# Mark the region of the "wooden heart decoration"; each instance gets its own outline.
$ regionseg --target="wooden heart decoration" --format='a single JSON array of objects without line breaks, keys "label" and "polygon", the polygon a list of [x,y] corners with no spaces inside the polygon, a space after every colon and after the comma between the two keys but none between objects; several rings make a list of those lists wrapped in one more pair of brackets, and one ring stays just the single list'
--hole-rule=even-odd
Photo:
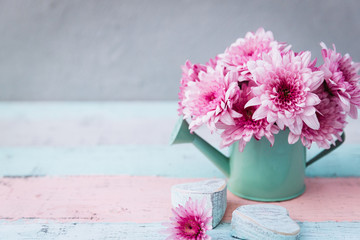
[{"label": "wooden heart decoration", "polygon": [[245,205],[237,208],[233,213],[231,223],[233,237],[244,239],[256,239],[263,240],[267,239],[276,240],[285,240],[296,239],[300,232],[300,227],[296,222],[289,217],[289,214],[286,208],[280,206],[269,204],[256,204],[254,205]]},{"label": "wooden heart decoration", "polygon": [[171,199],[173,207],[177,207],[179,204],[184,206],[186,202],[191,197],[192,200],[202,201],[205,197],[205,204],[204,208],[210,209],[212,217],[212,226],[213,228],[217,226],[223,217],[227,206],[226,181],[222,179],[212,179],[203,181],[190,183],[180,184],[172,186],[171,191]]}]

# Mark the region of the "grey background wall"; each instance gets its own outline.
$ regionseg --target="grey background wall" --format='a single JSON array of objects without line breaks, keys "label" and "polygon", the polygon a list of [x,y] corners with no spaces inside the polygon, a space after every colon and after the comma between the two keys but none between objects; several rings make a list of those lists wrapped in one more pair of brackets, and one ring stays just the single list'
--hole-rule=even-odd
[{"label": "grey background wall", "polygon": [[349,52],[355,61],[360,61],[360,1],[309,0],[305,1],[246,1],[228,0],[224,1],[188,0],[168,1],[164,0],[142,1],[138,0],[118,1],[74,0],[1,0],[0,5],[0,100],[176,100],[181,73],[180,66],[188,59],[194,62],[205,62],[210,58],[223,51],[229,45],[248,31],[254,31],[261,26],[273,32],[277,40],[290,42],[295,50],[311,50],[314,56],[320,57],[319,41],[324,41],[329,45],[335,43],[339,51],[344,53]]}]

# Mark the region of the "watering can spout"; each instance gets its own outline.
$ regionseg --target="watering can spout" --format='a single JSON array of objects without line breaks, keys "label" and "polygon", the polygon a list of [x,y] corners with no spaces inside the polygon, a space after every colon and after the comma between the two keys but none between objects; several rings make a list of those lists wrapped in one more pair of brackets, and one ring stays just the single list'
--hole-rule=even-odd
[{"label": "watering can spout", "polygon": [[170,143],[171,144],[192,143],[211,161],[228,177],[230,176],[229,158],[224,155],[204,140],[195,133],[190,133],[188,123],[184,119],[180,118],[179,119],[172,133]]}]

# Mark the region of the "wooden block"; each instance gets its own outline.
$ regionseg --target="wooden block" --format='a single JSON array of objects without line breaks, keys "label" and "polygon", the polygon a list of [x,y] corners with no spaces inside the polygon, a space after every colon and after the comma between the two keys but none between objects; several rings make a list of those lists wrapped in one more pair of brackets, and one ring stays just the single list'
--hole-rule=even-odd
[{"label": "wooden block", "polygon": [[243,239],[262,240],[289,240],[296,239],[300,232],[300,228],[298,224],[289,217],[289,214],[286,208],[280,206],[268,204],[256,204],[254,205],[246,205],[239,207],[233,212],[231,224],[232,230],[232,236]]},{"label": "wooden block", "polygon": [[180,184],[172,186],[171,191],[171,196],[172,206],[176,208],[179,204],[184,206],[186,202],[191,196],[192,201],[193,200],[201,201],[204,197],[206,199],[204,208],[210,209],[212,217],[212,228],[216,227],[220,222],[224,215],[226,208],[227,204],[227,200],[226,181],[223,179],[211,179],[203,181],[191,183]]}]

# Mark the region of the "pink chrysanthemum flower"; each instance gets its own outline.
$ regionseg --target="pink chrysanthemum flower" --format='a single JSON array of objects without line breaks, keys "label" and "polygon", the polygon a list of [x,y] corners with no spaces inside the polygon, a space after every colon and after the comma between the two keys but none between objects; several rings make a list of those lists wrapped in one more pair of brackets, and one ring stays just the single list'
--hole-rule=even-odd
[{"label": "pink chrysanthemum flower", "polygon": [[264,117],[264,119],[254,120],[253,118],[253,114],[256,109],[255,105],[244,109],[245,104],[253,97],[254,97],[251,92],[251,88],[246,85],[248,84],[244,83],[241,86],[241,93],[239,98],[235,104],[234,102],[233,109],[234,111],[240,114],[240,116],[234,118],[235,123],[234,125],[218,124],[217,127],[224,129],[221,135],[222,139],[221,147],[231,146],[235,141],[239,141],[239,151],[242,152],[247,143],[253,136],[256,140],[260,140],[264,135],[270,142],[272,146],[274,143],[274,134],[277,134],[279,130],[277,126],[268,123]]},{"label": "pink chrysanthemum flower", "polygon": [[321,127],[317,130],[312,129],[304,124],[300,137],[299,135],[295,135],[290,132],[289,138],[291,143],[294,143],[301,137],[302,144],[309,149],[314,141],[319,147],[327,149],[330,148],[331,144],[335,144],[335,140],[341,140],[341,134],[347,123],[345,120],[346,118],[346,114],[340,105],[339,101],[336,97],[332,96],[326,91],[325,91],[324,87],[320,87],[318,91],[316,91],[317,95],[320,97],[321,101],[316,107],[317,111],[316,113]]},{"label": "pink chrysanthemum flower", "polygon": [[245,38],[240,38],[228,48],[227,48],[223,54],[219,55],[220,59],[224,62],[225,66],[230,70],[234,70],[241,71],[246,69],[246,63],[251,60],[257,60],[262,58],[262,54],[270,52],[273,49],[284,49],[285,45],[274,40],[273,33],[270,31],[266,31],[262,28],[259,28],[255,33],[249,32],[245,35]]},{"label": "pink chrysanthemum flower", "polygon": [[328,49],[324,43],[321,43],[322,48],[322,56],[324,60],[324,64],[320,68],[325,74],[325,80],[327,84],[329,90],[333,95],[337,96],[345,112],[349,114],[349,116],[356,119],[357,117],[357,110],[360,106],[360,89],[359,85],[360,77],[358,73],[360,69],[360,63],[356,63],[352,62],[352,58],[347,53],[343,56],[339,53],[336,52],[335,44],[332,49]]},{"label": "pink chrysanthemum flower", "polygon": [[184,93],[184,98],[182,102],[184,118],[187,119],[191,119],[190,126],[191,132],[203,124],[207,124],[212,131],[215,130],[215,124],[220,120],[229,124],[234,123],[230,113],[232,104],[236,99],[239,93],[238,80],[238,74],[234,72],[229,72],[225,74],[225,68],[218,64],[215,69],[208,67],[207,72],[201,71],[198,76],[200,81],[192,81],[188,83]]},{"label": "pink chrysanthemum flower", "polygon": [[188,85],[188,82],[195,82],[200,81],[198,76],[201,71],[206,72],[208,67],[215,69],[217,65],[219,59],[217,56],[213,59],[210,59],[205,65],[199,64],[192,64],[188,59],[182,67],[182,76],[180,84],[180,91],[178,95],[179,99],[178,106],[179,104],[178,113],[180,115],[184,114],[183,113],[184,106],[183,106],[182,102],[185,97],[185,92]]},{"label": "pink chrysanthemum flower", "polygon": [[206,231],[211,229],[211,224],[212,218],[209,209],[205,210],[204,208],[205,202],[192,201],[191,197],[184,206],[180,205],[174,209],[172,209],[173,215],[174,217],[170,218],[171,222],[168,226],[167,233],[171,233],[167,240],[207,240],[212,238],[206,234]]},{"label": "pink chrysanthemum flower", "polygon": [[258,86],[251,88],[255,96],[246,104],[245,108],[252,106],[259,106],[253,114],[254,121],[266,118],[270,124],[276,123],[279,128],[283,130],[287,126],[294,135],[300,135],[304,123],[312,129],[319,129],[320,125],[315,113],[316,112],[315,105],[320,103],[319,97],[313,93],[323,82],[323,71],[312,71],[310,63],[311,56],[310,52],[304,52],[296,55],[291,51],[283,55],[280,51],[272,51],[271,53],[263,55],[263,60],[251,61],[248,62],[248,68],[252,75],[254,80]]},{"label": "pink chrysanthemum flower", "polygon": [[189,82],[195,82],[199,81],[198,75],[200,71],[206,71],[206,66],[199,64],[193,64],[188,60],[182,67],[182,76],[180,84],[180,91],[178,95],[179,97],[179,105],[178,112],[180,116],[181,114],[182,116],[184,107],[182,103],[182,102],[185,97],[185,90],[188,85]]}]

